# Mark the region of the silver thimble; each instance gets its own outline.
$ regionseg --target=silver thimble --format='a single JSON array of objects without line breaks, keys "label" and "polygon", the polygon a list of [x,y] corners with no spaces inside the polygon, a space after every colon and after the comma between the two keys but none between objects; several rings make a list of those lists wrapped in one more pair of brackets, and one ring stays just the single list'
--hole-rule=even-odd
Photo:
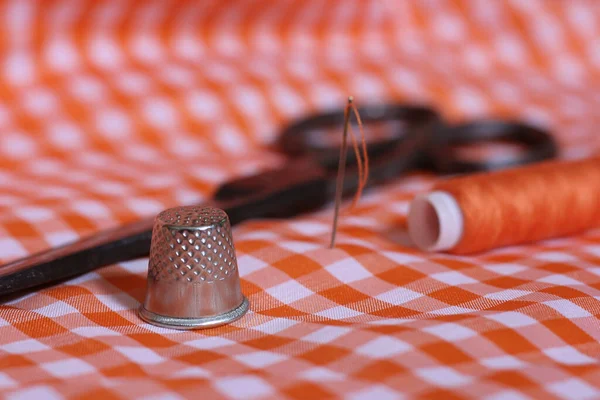
[{"label": "silver thimble", "polygon": [[223,210],[211,207],[189,206],[165,210],[156,217],[153,229],[148,272],[147,292],[144,303],[140,308],[140,317],[147,322],[164,327],[179,329],[209,328],[229,323],[243,316],[248,309],[248,302],[241,292],[239,275],[229,219]]}]

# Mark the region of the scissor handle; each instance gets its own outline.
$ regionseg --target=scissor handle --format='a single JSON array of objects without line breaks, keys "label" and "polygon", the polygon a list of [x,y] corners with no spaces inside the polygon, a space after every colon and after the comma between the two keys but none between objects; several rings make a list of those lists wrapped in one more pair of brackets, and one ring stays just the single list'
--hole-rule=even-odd
[{"label": "scissor handle", "polygon": [[[521,165],[553,158],[558,154],[558,146],[549,132],[520,121],[482,120],[456,125],[447,124],[433,108],[420,105],[390,104],[363,105],[358,109],[365,126],[375,123],[399,123],[400,127],[392,127],[392,136],[377,140],[367,140],[367,148],[370,159],[369,184],[395,178],[416,167],[431,168],[440,173],[449,174],[491,170]],[[310,157],[323,167],[330,178],[336,172],[339,154],[339,145],[316,145],[311,139],[311,133],[328,128],[341,129],[344,119],[344,110],[321,113],[289,125],[280,135],[279,145],[284,152],[293,157]],[[477,160],[465,158],[456,146],[497,141],[507,142],[519,145],[520,151],[516,154],[499,159],[493,157]],[[348,164],[344,192],[348,193],[356,188],[356,162],[353,151],[349,148],[347,156]]]},{"label": "scissor handle", "polygon": [[[388,153],[418,130],[423,139],[429,140],[429,136],[435,132],[431,128],[424,132],[422,128],[426,125],[430,128],[441,122],[439,114],[430,107],[419,105],[389,104],[374,104],[357,107],[357,109],[365,126],[375,123],[396,123],[400,126],[391,133],[391,137],[367,141],[367,148],[370,158],[375,159]],[[330,128],[339,130],[341,136],[344,119],[344,109],[325,112],[303,119],[291,124],[280,133],[278,144],[281,150],[292,157],[307,156],[312,158],[328,171],[335,173],[338,165],[339,151],[339,145],[318,145],[313,142],[312,134],[316,131]],[[348,163],[353,164],[355,160],[353,150],[349,149],[347,156]],[[412,152],[414,156],[418,156],[417,152]]]},{"label": "scissor handle", "polygon": [[[479,120],[457,125],[439,125],[439,130],[427,150],[430,163],[437,172],[454,174],[481,171],[487,171],[517,166],[549,159],[556,157],[558,153],[558,147],[552,135],[547,131],[519,121],[490,120]],[[518,145],[522,150],[518,152],[501,158],[488,157],[484,159],[474,160],[463,157],[460,152],[455,150],[456,146],[478,144],[486,142],[503,142]]]}]

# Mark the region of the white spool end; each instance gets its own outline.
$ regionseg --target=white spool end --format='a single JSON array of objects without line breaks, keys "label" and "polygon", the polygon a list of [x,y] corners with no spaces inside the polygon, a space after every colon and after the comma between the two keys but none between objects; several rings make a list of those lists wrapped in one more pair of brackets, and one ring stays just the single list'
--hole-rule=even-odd
[{"label": "white spool end", "polygon": [[446,192],[439,191],[429,193],[416,196],[411,203],[408,216],[408,232],[414,244],[421,249],[427,251],[441,251],[448,250],[456,246],[462,237],[464,224],[462,212],[457,202],[453,196]]}]

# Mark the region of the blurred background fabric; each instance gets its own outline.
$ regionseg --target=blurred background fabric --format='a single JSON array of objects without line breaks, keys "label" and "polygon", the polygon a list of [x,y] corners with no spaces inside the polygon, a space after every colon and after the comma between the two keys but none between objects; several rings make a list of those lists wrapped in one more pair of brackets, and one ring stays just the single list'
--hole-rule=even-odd
[{"label": "blurred background fabric", "polygon": [[[222,181],[279,165],[283,160],[269,149],[283,125],[310,112],[342,107],[350,94],[359,105],[390,101],[431,104],[452,121],[493,116],[520,119],[551,130],[561,145],[561,157],[576,158],[596,154],[600,143],[600,3],[594,0],[520,1],[435,0],[325,1],[309,0],[157,1],[0,1],[0,261],[8,261],[179,205],[203,202]],[[414,174],[366,194],[356,211],[341,220],[337,250],[326,249],[332,209],[288,220],[250,221],[234,229],[243,289],[251,303],[251,313],[232,325],[208,331],[176,332],[141,323],[135,312],[144,295],[147,258],[113,266],[9,301],[0,306],[0,392],[10,398],[226,398],[399,398],[403,397],[515,399],[538,398],[584,399],[600,396],[600,232],[495,251],[472,257],[422,254],[408,244],[403,226],[410,198],[433,183],[432,175]]]}]

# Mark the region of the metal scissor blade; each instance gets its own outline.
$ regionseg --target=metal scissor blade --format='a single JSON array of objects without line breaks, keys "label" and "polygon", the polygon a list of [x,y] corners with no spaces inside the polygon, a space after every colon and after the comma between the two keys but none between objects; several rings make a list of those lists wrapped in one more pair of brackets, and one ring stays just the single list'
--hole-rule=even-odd
[{"label": "metal scissor blade", "polygon": [[126,225],[104,231],[79,241],[44,251],[22,259],[0,266],[0,296],[32,288],[41,285],[66,279],[77,276],[101,267],[124,261],[130,260],[147,255],[150,247],[153,219],[150,218]]}]

